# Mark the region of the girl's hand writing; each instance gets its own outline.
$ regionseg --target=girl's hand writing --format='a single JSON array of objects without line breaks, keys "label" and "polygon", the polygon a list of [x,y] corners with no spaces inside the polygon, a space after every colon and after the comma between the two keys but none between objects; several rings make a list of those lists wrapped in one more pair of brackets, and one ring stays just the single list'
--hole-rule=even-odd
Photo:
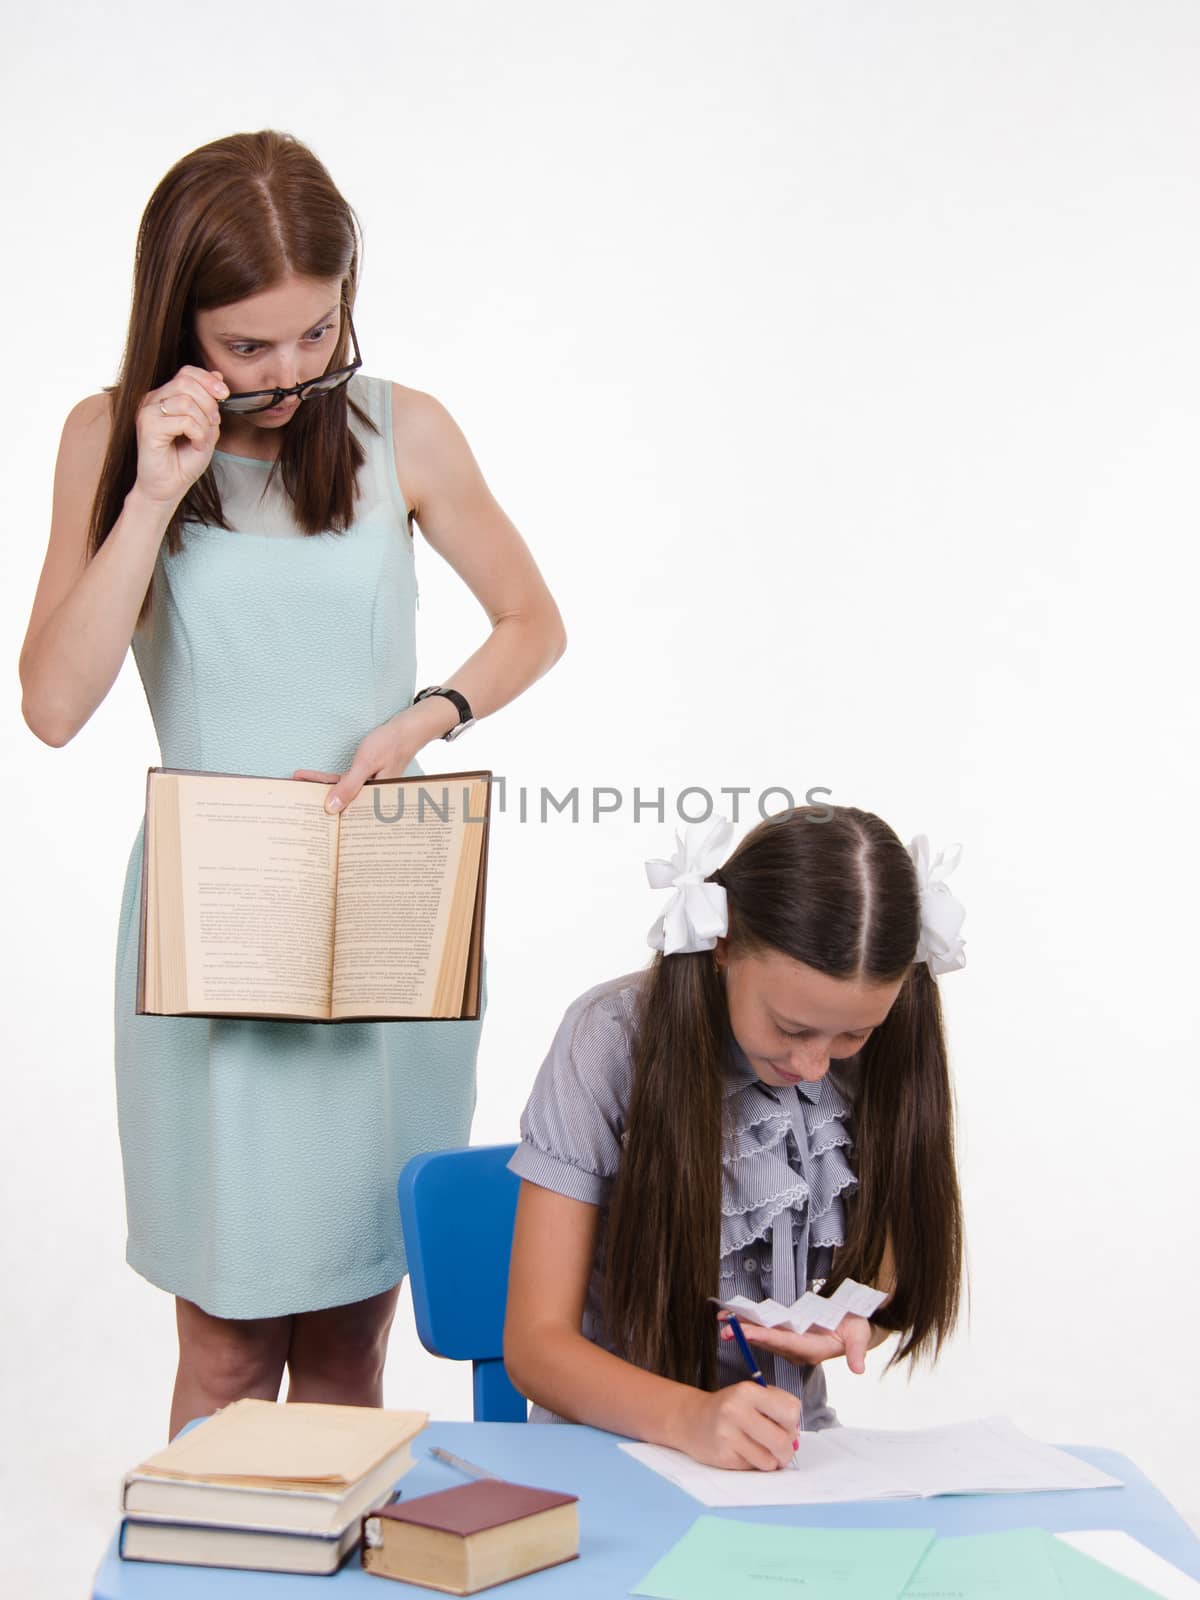
[{"label": "girl's hand writing", "polygon": [[297,769],[292,776],[296,779],[325,782],[335,785],[324,802],[327,813],[344,810],[358,794],[366,780],[403,777],[416,752],[426,741],[426,737],[415,737],[415,729],[404,720],[408,712],[401,712],[386,723],[374,729],[361,741],[346,772],[338,774],[309,769]]},{"label": "girl's hand writing", "polygon": [[723,1468],[773,1470],[790,1464],[796,1445],[801,1413],[801,1401],[784,1390],[747,1381],[712,1392],[697,1391],[679,1443],[686,1453],[704,1464]]},{"label": "girl's hand writing", "polygon": [[[850,1313],[844,1317],[835,1332],[814,1328],[800,1335],[781,1328],[772,1329],[741,1320],[742,1329],[749,1345],[763,1347],[795,1363],[812,1365],[844,1355],[851,1371],[860,1375],[865,1372],[865,1354],[870,1347],[873,1331],[870,1320]],[[733,1330],[723,1326],[721,1333],[722,1340],[733,1340]],[[719,1320],[725,1321],[725,1313],[719,1313]]]}]

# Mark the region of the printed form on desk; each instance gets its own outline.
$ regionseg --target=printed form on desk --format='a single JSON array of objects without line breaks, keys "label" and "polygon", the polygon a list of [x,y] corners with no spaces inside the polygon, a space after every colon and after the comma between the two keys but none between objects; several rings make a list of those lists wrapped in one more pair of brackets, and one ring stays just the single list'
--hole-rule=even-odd
[{"label": "printed form on desk", "polygon": [[1070,1455],[1026,1436],[1004,1417],[918,1430],[890,1431],[835,1427],[801,1435],[793,1471],[752,1472],[709,1467],[667,1447],[624,1442],[618,1447],[707,1506],[798,1505],[974,1493],[1010,1493],[1119,1487],[1119,1481]]},{"label": "printed form on desk", "polygon": [[[963,1537],[936,1538],[932,1530],[780,1527],[701,1515],[630,1593],[660,1600],[783,1600],[792,1595],[817,1600],[1014,1600],[1181,1600],[1197,1588],[1187,1576],[1131,1539],[1120,1548],[1120,1560],[1136,1563],[1140,1581],[1069,1545],[1076,1535],[1054,1535],[1040,1528],[1015,1529]],[[1159,1568],[1152,1583],[1147,1573],[1152,1565]],[[1111,1536],[1101,1533],[1098,1539],[1111,1547]]]}]

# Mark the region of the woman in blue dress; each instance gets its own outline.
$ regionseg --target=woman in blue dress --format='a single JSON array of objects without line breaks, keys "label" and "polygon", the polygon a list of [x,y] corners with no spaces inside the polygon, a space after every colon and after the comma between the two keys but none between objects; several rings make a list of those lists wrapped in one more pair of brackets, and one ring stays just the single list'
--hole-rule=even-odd
[{"label": "woman in blue dress", "polygon": [[[166,766],[325,781],[330,811],[351,804],[366,780],[418,773],[417,752],[508,703],[554,665],[566,643],[560,615],[522,538],[493,498],[457,425],[432,396],[363,373],[352,316],[360,263],[358,220],[313,152],[289,135],[268,131],[224,137],[185,156],[160,181],[140,223],[128,339],[117,384],[75,405],[64,425],[55,478],[51,535],[21,658],[24,717],[46,744],[67,744],[104,700],[132,644]],[[131,1266],[176,1297],[180,1355],[169,1432],[241,1396],[277,1397],[286,1367],[289,1399],[380,1405],[385,1347],[405,1263],[394,1189],[398,1170],[415,1152],[469,1142],[480,1021],[322,1024],[135,1015],[137,909],[143,840],[140,828],[129,855],[118,933],[115,1000],[116,1078]],[[414,525],[477,596],[492,631],[462,666],[416,693]]]}]

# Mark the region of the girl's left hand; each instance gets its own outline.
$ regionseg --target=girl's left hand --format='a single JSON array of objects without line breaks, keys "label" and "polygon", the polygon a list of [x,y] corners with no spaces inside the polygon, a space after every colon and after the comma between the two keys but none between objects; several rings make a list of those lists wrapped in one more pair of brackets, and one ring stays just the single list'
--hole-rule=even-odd
[{"label": "girl's left hand", "polygon": [[345,773],[336,774],[310,769],[297,769],[293,774],[294,779],[325,782],[335,785],[325,801],[326,812],[343,811],[358,794],[366,780],[402,777],[417,751],[426,740],[414,738],[414,730],[403,721],[406,713],[402,712],[366,735],[357,748],[350,766]]},{"label": "girl's left hand", "polygon": [[[827,1360],[844,1356],[851,1371],[860,1375],[865,1372],[865,1355],[870,1345],[873,1330],[869,1319],[848,1313],[835,1331],[812,1328],[800,1335],[782,1328],[771,1329],[742,1320],[741,1326],[748,1344],[770,1350],[797,1364],[814,1365]],[[724,1341],[733,1339],[732,1329],[723,1326],[720,1337]],[[724,1322],[728,1314],[720,1312],[717,1320]]]}]

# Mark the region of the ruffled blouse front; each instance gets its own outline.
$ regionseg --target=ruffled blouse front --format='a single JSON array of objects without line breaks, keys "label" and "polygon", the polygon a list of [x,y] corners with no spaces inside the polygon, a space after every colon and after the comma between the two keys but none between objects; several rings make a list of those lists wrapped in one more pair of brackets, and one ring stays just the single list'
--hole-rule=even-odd
[{"label": "ruffled blouse front", "polygon": [[[727,1088],[725,1093],[726,1139],[723,1159],[720,1290],[722,1300],[741,1294],[754,1301],[770,1298],[789,1306],[809,1288],[819,1291],[829,1276],[833,1250],[845,1242],[844,1196],[857,1185],[847,1152],[852,1151],[851,1107],[831,1068],[819,1082],[779,1088],[763,1083],[731,1036],[728,1042]],[[825,1426],[836,1420],[827,1403],[820,1369],[799,1366],[761,1350],[755,1354],[767,1380],[799,1396],[805,1404],[805,1428]],[[721,1381],[739,1381],[746,1373],[727,1346],[721,1352],[732,1375]]]},{"label": "ruffled blouse front", "polygon": [[[836,1063],[818,1083],[776,1088],[762,1082],[730,1033],[726,1041],[725,1140],[722,1162],[720,1296],[791,1303],[809,1288],[819,1289],[829,1274],[833,1250],[845,1240],[844,1199],[857,1183],[849,1158],[853,1147],[848,1068]],[[521,1120],[521,1142],[509,1166],[526,1180],[601,1207],[596,1252],[582,1323],[583,1334],[610,1351],[614,1348],[603,1326],[603,1279],[608,1192],[619,1165],[632,1086],[632,1041],[638,987],[644,971],[594,987],[569,1007],[539,1074]],[[837,1424],[827,1400],[823,1368],[798,1365],[760,1349],[755,1354],[766,1380],[801,1398],[804,1429]],[[748,1375],[734,1343],[717,1340],[720,1386],[745,1381]],[[535,1405],[530,1421],[559,1419]]]}]

